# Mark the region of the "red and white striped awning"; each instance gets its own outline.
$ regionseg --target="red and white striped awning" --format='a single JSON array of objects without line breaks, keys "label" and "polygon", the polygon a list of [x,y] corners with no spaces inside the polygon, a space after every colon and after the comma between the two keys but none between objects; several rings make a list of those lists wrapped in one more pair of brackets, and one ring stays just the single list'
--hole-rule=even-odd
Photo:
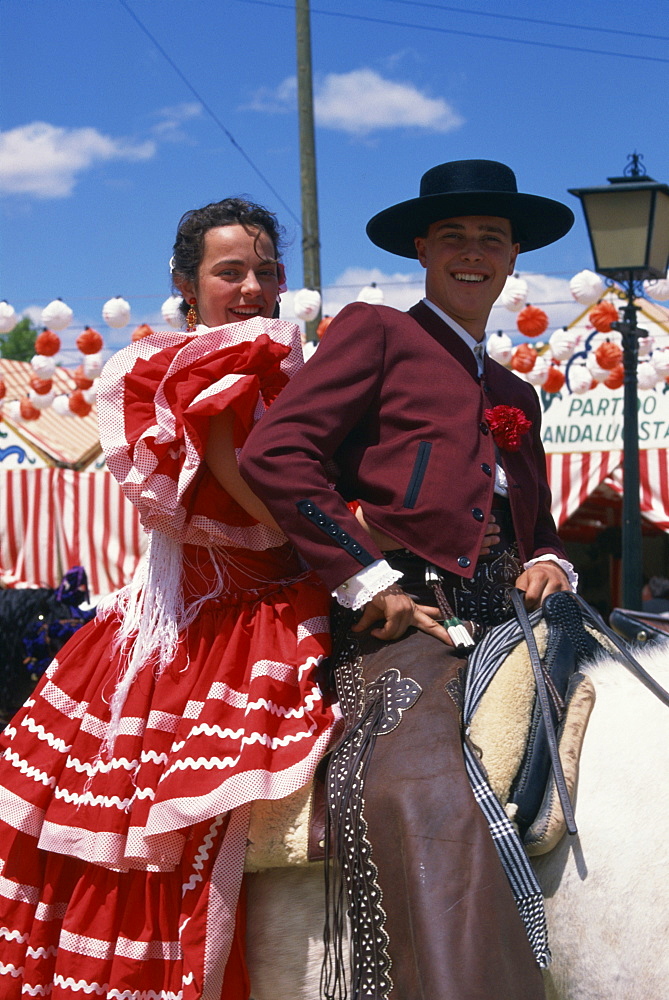
[{"label": "red and white striped awning", "polygon": [[30,585],[57,587],[64,573],[73,566],[80,565],[86,570],[91,594],[98,597],[111,593],[128,583],[145,547],[145,535],[134,507],[127,501],[114,478],[107,472],[79,472],[69,469],[47,467],[43,468],[0,470],[0,580],[5,586]]},{"label": "red and white striped awning", "polygon": [[[552,513],[559,528],[601,484],[605,483],[621,496],[623,492],[622,450],[546,454],[548,478],[552,493]],[[639,452],[640,494],[640,503],[642,515],[659,529],[669,532],[669,449],[647,449]]]}]

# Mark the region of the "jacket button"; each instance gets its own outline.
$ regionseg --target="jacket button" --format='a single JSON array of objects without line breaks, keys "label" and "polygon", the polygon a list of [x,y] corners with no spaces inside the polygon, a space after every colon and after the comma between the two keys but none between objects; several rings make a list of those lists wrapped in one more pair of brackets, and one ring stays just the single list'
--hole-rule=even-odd
[{"label": "jacket button", "polygon": [[484,512],[479,508],[477,507],[472,509],[471,513],[475,520],[482,522],[484,519]]},{"label": "jacket button", "polygon": [[315,511],[314,505],[310,503],[304,505],[304,510],[307,515],[313,515]]},{"label": "jacket button", "polygon": [[322,514],[321,514],[316,517],[316,521],[320,526],[326,525],[327,521],[327,518]]},{"label": "jacket button", "polygon": [[491,476],[492,472],[490,465],[487,463],[482,463],[481,466],[482,471],[488,476]]},{"label": "jacket button", "polygon": [[462,568],[467,568],[471,565],[471,560],[465,556],[460,556],[457,561],[458,565]]},{"label": "jacket button", "polygon": [[346,533],[342,532],[339,537],[339,539],[343,545],[347,545],[349,543],[350,539],[348,535]]},{"label": "jacket button", "polygon": [[481,422],[479,426],[480,426],[480,430],[484,435],[488,435],[489,433],[489,427],[485,422]]}]

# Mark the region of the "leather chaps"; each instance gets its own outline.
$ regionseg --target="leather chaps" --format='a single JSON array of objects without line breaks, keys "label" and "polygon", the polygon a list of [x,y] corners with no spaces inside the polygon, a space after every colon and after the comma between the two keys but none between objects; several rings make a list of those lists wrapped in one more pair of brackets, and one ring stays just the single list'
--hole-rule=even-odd
[{"label": "leather chaps", "polygon": [[[542,978],[482,812],[476,802],[465,769],[462,746],[458,675],[465,663],[438,640],[412,630],[401,639],[387,643],[349,632],[350,612],[332,659],[347,726],[347,733],[334,752],[327,779],[330,839],[335,875],[329,889],[330,901],[346,888],[346,907],[351,926],[353,965],[349,996],[358,1000],[542,1000],[545,996]],[[341,951],[325,966],[325,995],[341,995]]]}]

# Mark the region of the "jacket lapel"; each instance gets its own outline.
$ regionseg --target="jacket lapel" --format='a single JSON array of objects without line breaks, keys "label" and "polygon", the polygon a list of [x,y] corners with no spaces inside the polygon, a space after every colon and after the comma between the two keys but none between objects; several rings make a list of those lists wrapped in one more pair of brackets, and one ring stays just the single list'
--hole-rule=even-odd
[{"label": "jacket lapel", "polygon": [[478,369],[473,353],[458,335],[431,309],[421,301],[408,310],[409,315],[432,337],[454,357],[471,376],[474,380],[478,381]]}]

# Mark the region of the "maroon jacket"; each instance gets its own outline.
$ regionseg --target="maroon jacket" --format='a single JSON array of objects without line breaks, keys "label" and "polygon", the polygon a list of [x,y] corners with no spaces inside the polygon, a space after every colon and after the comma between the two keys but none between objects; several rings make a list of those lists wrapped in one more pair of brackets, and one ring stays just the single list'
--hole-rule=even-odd
[{"label": "maroon jacket", "polygon": [[488,357],[480,382],[472,351],[424,302],[403,313],[388,307],[354,303],[336,315],[315,355],[284,390],[250,435],[240,457],[240,473],[262,500],[307,561],[331,590],[382,555],[347,507],[346,500],[359,500],[368,522],[406,548],[444,569],[471,578],[492,506],[496,456],[492,436],[484,419],[484,410],[501,403],[521,408],[533,423],[518,452],[498,452],[508,479],[512,517],[522,561],[547,552],[566,557],[551,514],[544,453],[540,438],[540,408],[535,389]]}]

